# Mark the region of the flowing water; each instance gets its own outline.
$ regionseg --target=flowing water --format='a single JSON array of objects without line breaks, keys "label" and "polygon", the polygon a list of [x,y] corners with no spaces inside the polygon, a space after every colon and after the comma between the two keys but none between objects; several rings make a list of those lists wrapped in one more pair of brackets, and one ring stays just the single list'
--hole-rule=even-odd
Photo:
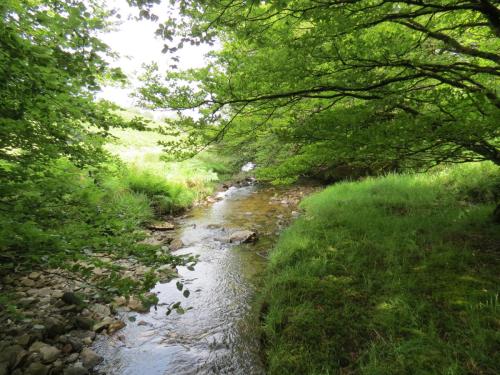
[{"label": "flowing water", "polygon": [[[273,197],[276,193],[274,189],[259,189],[253,186],[228,189],[218,201],[209,207],[200,207],[193,209],[188,217],[182,220],[178,234],[185,246],[175,253],[199,255],[199,261],[192,272],[185,267],[179,267],[180,278],[164,284],[158,284],[153,290],[159,297],[159,307],[147,314],[125,313],[126,327],[111,337],[102,336],[97,340],[95,349],[106,359],[99,369],[109,375],[230,374],[263,374],[264,370],[259,354],[258,321],[256,311],[252,306],[255,289],[265,266],[264,254],[272,245],[280,228],[291,217],[292,209]],[[256,244],[233,245],[223,240],[232,232],[245,229],[254,230],[260,234]],[[183,314],[172,313],[168,317],[166,304],[182,300],[182,306],[190,309]],[[191,293],[186,299],[176,287],[176,281],[181,281]]]}]

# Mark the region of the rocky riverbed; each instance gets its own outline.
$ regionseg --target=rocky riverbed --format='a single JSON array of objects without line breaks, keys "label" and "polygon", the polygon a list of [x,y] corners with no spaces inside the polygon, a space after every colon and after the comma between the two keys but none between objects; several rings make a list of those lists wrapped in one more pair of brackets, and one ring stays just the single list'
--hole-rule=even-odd
[{"label": "rocky riverbed", "polygon": [[[104,359],[91,348],[97,335],[114,335],[117,340],[124,339],[119,332],[127,323],[119,318],[117,312],[135,311],[141,313],[148,311],[138,298],[117,296],[112,302],[105,303],[94,283],[95,279],[106,277],[105,270],[95,269],[92,277],[88,280],[79,280],[66,271],[60,269],[38,270],[24,275],[16,274],[4,276],[1,280],[2,293],[8,294],[15,297],[17,308],[17,319],[12,319],[6,310],[0,310],[0,375],[8,374],[21,375],[47,375],[51,374],[80,375],[95,373],[94,368]],[[158,251],[176,251],[185,245],[176,235],[174,222],[157,222],[148,227],[149,235],[145,242],[158,246]],[[289,207],[292,216],[296,214],[295,207],[302,197],[313,189],[301,187],[285,190],[276,189],[274,194],[270,194],[269,204]],[[224,235],[218,240],[232,243],[250,243],[257,240],[258,232],[246,229],[237,229],[229,231],[220,230]],[[114,260],[124,268],[127,276],[139,278],[151,270],[132,259]],[[176,275],[175,270],[168,265],[155,270],[165,282]],[[206,199],[205,204],[210,204],[223,198],[224,192]],[[287,224],[283,217],[276,217],[280,228]]]}]

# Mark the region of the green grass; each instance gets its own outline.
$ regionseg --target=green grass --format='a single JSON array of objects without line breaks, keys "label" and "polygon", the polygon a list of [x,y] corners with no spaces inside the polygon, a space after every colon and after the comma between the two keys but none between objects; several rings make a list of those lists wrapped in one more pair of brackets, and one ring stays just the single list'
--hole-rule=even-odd
[{"label": "green grass", "polygon": [[305,200],[301,206],[306,212],[282,236],[272,254],[263,292],[263,328],[269,374],[500,374],[500,342],[499,269],[500,226],[492,223],[490,216],[495,206],[494,201],[500,192],[500,178],[498,167],[486,163],[478,165],[466,165],[418,175],[396,175],[337,184]]},{"label": "green grass", "polygon": [[162,213],[174,211],[186,208],[195,202],[211,194],[219,182],[232,174],[233,170],[230,166],[231,162],[228,158],[208,152],[204,152],[191,159],[183,161],[170,160],[168,155],[164,154],[162,148],[158,143],[167,141],[171,138],[152,131],[144,131],[117,129],[113,129],[114,141],[107,144],[105,148],[124,162],[128,169],[125,178],[133,190],[145,194],[154,201],[154,207],[157,213]]}]

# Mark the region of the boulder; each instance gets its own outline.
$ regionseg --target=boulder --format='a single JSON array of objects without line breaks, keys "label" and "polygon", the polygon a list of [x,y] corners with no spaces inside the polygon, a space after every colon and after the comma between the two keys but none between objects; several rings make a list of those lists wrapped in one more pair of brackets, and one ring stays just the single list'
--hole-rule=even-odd
[{"label": "boulder", "polygon": [[92,350],[88,348],[84,348],[81,352],[80,354],[80,358],[82,362],[83,367],[89,369],[93,368],[95,366],[103,361],[103,357],[99,355]]}]

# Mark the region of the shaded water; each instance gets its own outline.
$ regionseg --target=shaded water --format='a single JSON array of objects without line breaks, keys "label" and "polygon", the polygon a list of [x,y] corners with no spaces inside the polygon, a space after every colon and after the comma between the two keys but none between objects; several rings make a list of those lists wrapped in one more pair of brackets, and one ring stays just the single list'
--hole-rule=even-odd
[{"label": "shaded water", "polygon": [[[97,340],[95,349],[106,359],[99,369],[108,374],[118,375],[217,374],[263,374],[264,370],[259,355],[258,320],[252,306],[254,291],[266,260],[260,255],[268,250],[276,237],[276,233],[291,214],[291,209],[272,198],[276,191],[248,186],[239,188],[230,188],[219,201],[208,207],[195,208],[182,222],[179,235],[185,245],[177,254],[191,254],[201,256],[193,272],[179,266],[180,278],[165,284],[159,284],[152,290],[160,297],[158,309],[145,314],[129,313],[124,317],[128,326],[110,338],[103,336]],[[259,234],[259,240],[256,244],[235,246],[220,240],[230,233],[242,229],[256,230]],[[166,316],[166,304],[182,300],[182,306],[193,308],[182,315],[176,313]],[[185,299],[176,287],[176,281],[182,281],[191,294]],[[134,322],[127,322],[128,317],[136,317]]]}]

